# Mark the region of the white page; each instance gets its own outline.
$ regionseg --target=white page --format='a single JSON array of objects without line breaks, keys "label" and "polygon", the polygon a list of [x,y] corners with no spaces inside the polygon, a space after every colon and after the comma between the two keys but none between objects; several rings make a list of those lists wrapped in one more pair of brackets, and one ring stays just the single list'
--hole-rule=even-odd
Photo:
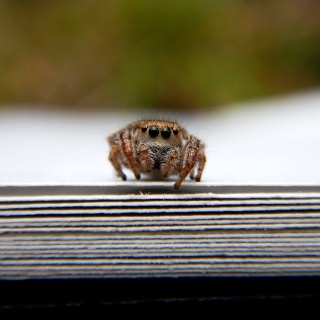
[{"label": "white page", "polygon": [[[203,177],[203,182],[217,184],[248,184],[297,185],[301,184],[320,185],[320,92],[250,104],[224,112],[192,115],[176,114],[174,118],[180,120],[187,130],[205,141],[206,146],[207,162]],[[70,113],[47,112],[20,108],[19,110],[0,113],[0,186],[27,184],[51,185],[58,184],[66,185],[115,183],[119,181],[107,159],[108,146],[104,137],[126,125],[129,121],[141,118],[144,114]],[[132,175],[126,170],[129,180],[134,180]],[[165,118],[166,114],[161,114],[161,118]]]}]

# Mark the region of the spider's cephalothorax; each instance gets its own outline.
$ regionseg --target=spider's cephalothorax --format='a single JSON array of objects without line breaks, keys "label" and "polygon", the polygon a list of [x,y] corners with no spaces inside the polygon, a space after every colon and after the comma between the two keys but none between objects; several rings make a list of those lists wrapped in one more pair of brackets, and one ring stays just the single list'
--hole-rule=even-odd
[{"label": "spider's cephalothorax", "polygon": [[200,181],[206,160],[204,152],[204,144],[197,138],[189,133],[178,124],[172,121],[158,120],[143,120],[130,123],[124,128],[107,137],[111,148],[109,159],[120,177],[126,181],[126,176],[123,172],[121,166],[124,166],[132,170],[136,178],[140,179],[140,173],[155,173],[164,177],[175,175],[179,175],[173,187],[177,190],[189,173],[191,178]]}]

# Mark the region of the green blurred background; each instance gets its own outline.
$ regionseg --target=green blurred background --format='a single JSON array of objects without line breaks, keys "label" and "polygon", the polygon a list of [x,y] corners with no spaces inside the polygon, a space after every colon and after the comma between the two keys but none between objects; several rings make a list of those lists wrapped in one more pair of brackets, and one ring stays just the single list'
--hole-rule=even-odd
[{"label": "green blurred background", "polygon": [[104,108],[146,108],[179,109],[212,108],[229,104],[234,102],[267,97],[318,87],[320,82],[320,0],[270,0],[266,1],[234,0],[217,1],[201,0],[165,0],[161,1],[139,0],[134,1],[68,0],[0,0],[0,105],[27,104],[62,106],[73,109]]}]

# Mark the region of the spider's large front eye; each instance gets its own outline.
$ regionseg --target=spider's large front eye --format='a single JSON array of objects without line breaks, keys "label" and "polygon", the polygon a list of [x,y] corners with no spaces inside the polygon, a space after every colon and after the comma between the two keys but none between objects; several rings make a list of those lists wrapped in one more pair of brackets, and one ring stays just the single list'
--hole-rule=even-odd
[{"label": "spider's large front eye", "polygon": [[171,133],[171,132],[170,128],[165,127],[165,129],[164,127],[161,131],[161,136],[166,139],[168,139],[170,137]]},{"label": "spider's large front eye", "polygon": [[149,130],[149,133],[150,137],[154,137],[153,138],[158,136],[159,132],[159,130],[156,126],[152,126]]}]

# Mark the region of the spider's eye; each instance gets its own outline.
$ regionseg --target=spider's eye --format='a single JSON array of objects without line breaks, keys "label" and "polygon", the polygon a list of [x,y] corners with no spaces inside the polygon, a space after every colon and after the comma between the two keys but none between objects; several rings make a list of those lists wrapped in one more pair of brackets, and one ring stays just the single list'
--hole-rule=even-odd
[{"label": "spider's eye", "polygon": [[159,132],[159,130],[156,126],[152,126],[149,130],[149,133],[150,137],[154,137],[153,138],[158,136]]},{"label": "spider's eye", "polygon": [[178,130],[173,130],[173,132],[176,136],[178,134]]},{"label": "spider's eye", "polygon": [[140,129],[143,131],[141,132],[146,132],[147,130],[148,129],[144,127]]},{"label": "spider's eye", "polygon": [[170,137],[171,133],[171,132],[170,128],[166,128],[168,127],[164,128],[161,130],[161,136],[166,139],[168,139]]}]

